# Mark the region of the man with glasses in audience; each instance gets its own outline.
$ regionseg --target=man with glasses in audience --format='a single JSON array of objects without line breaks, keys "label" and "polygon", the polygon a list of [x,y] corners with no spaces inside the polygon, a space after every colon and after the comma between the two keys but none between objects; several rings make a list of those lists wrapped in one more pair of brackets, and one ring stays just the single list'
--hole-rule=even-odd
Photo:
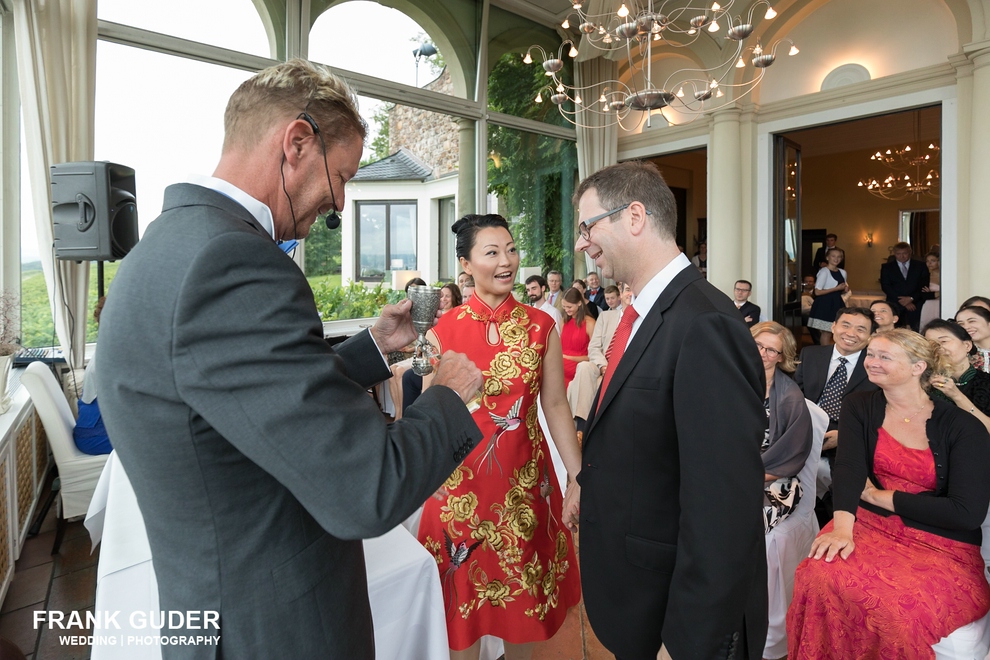
[{"label": "man with glasses in audience", "polygon": [[755,324],[760,322],[760,307],[749,301],[752,289],[752,284],[746,280],[737,280],[734,285],[734,304],[739,311],[748,327],[753,327]]},{"label": "man with glasses in audience", "polygon": [[635,295],[614,332],[608,365],[585,427],[582,469],[577,479],[581,489],[581,578],[589,620],[598,638],[620,660],[655,658],[663,644],[673,658],[761,658],[767,630],[768,605],[765,540],[762,521],[764,472],[759,450],[766,426],[764,368],[751,336],[730,300],[704,279],[675,245],[677,211],[673,195],[653,163],[631,161],[605,168],[582,181],[575,196],[581,220],[577,248],[592,258],[604,277],[629,283]]},{"label": "man with glasses in audience", "polygon": [[[366,389],[391,375],[383,355],[415,340],[408,300],[384,308],[375,325],[333,349],[326,343],[311,289],[296,263],[278,247],[278,242],[305,238],[318,215],[333,217],[344,205],[344,183],[356,173],[366,131],[351,90],[325,68],[296,58],[259,72],[236,89],[226,108],[224,147],[214,174],[165,190],[163,211],[119,268],[102,315],[96,373],[105,423],[140,505],[157,574],[160,609],[167,612],[219,612],[223,655],[229,658],[373,658],[374,638],[361,539],[380,536],[403,521],[448,478],[481,437],[465,405],[484,381],[480,371],[463,355],[448,353],[441,358],[431,388],[395,423],[389,426]],[[164,658],[214,656],[217,652],[164,646]],[[190,637],[203,634],[192,615],[169,634]]]},{"label": "man with glasses in audience", "polygon": [[563,305],[562,273],[556,270],[552,270],[547,273],[546,279],[548,287],[547,299],[562,315],[563,311],[562,303]]}]

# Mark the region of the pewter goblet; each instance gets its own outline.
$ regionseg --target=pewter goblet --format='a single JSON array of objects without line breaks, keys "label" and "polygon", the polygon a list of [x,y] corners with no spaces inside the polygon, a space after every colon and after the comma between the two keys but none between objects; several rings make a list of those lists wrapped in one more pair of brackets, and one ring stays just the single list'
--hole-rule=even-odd
[{"label": "pewter goblet", "polygon": [[438,309],[441,303],[441,288],[423,285],[412,285],[407,292],[407,297],[412,301],[411,316],[413,325],[419,335],[416,341],[415,352],[412,362],[412,369],[417,375],[424,376],[433,372],[432,360],[437,357],[437,352],[426,338],[425,333],[433,327]]}]

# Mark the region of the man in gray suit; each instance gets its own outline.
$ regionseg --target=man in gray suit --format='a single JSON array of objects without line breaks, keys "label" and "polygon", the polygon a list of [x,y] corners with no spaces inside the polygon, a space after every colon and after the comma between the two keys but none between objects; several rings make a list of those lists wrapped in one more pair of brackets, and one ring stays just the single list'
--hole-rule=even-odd
[{"label": "man in gray suit", "polygon": [[[481,373],[462,355],[448,353],[440,360],[433,384],[397,423],[388,425],[365,388],[391,375],[382,356],[414,339],[407,301],[385,309],[375,326],[331,350],[323,338],[322,326],[307,279],[275,241],[305,237],[318,214],[343,208],[345,182],[356,173],[366,130],[351,91],[324,68],[294,59],[256,74],[233,93],[226,110],[224,148],[215,175],[166,189],[163,212],[119,268],[102,318],[97,379],[106,426],[132,483],[146,523],[163,611],[219,611],[219,647],[163,646],[164,657],[373,658],[374,642],[361,539],[381,535],[402,521],[440,486],[481,436],[464,404],[482,384]],[[204,635],[201,617],[180,630],[164,629],[162,635]]]}]

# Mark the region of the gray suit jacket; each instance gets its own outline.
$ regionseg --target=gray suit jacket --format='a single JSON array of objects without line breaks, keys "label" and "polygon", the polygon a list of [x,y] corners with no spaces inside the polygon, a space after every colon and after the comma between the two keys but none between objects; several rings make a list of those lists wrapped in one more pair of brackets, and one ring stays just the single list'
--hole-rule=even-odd
[{"label": "gray suit jacket", "polygon": [[[120,266],[104,310],[98,348],[100,402],[106,426],[133,485],[147,526],[163,610],[219,610],[221,648],[163,646],[165,658],[215,657],[372,658],[374,644],[361,538],[378,536],[401,522],[447,478],[481,436],[457,394],[445,387],[429,388],[398,423],[388,425],[365,388],[391,375],[367,331],[331,350],[324,339],[312,292],[303,274],[245,209],[222,194],[185,183],[166,189],[163,212]],[[205,634],[163,630],[163,634]]]}]

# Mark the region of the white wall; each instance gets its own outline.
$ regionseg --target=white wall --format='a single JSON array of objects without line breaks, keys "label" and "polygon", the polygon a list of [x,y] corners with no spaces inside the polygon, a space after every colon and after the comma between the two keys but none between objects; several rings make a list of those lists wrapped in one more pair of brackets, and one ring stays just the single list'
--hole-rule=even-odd
[{"label": "white wall", "polygon": [[356,261],[356,239],[357,203],[371,201],[415,201],[417,205],[417,268],[421,273],[422,278],[428,282],[437,281],[439,271],[439,232],[438,199],[457,196],[458,177],[447,177],[437,180],[424,182],[414,181],[367,181],[349,182],[344,189],[348,200],[347,210],[342,220],[342,282],[357,280]]}]

